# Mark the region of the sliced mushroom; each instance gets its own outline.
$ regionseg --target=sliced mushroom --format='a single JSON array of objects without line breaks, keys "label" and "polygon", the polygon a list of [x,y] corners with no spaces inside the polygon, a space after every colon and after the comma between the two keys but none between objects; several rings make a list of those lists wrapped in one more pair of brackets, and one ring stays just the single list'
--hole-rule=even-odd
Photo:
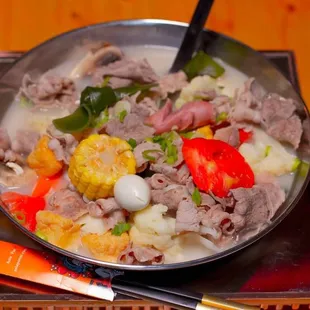
[{"label": "sliced mushroom", "polygon": [[123,53],[118,47],[104,44],[102,48],[96,49],[91,49],[81,61],[77,65],[72,71],[70,75],[71,78],[79,78],[91,73],[98,67],[106,65],[117,60],[119,60],[123,57]]}]

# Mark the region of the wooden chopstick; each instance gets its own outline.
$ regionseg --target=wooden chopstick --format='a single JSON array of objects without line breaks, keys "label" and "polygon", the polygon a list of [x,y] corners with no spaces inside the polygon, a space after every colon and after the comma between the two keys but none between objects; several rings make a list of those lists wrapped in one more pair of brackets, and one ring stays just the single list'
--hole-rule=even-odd
[{"label": "wooden chopstick", "polygon": [[131,281],[115,278],[114,278],[111,286],[117,290],[121,290],[123,294],[127,295],[131,294],[130,296],[139,298],[155,300],[161,302],[172,305],[180,309],[182,308],[200,310],[214,309],[233,310],[254,310],[259,308],[238,303],[207,295],[200,293],[171,288],[160,287],[141,284]]}]

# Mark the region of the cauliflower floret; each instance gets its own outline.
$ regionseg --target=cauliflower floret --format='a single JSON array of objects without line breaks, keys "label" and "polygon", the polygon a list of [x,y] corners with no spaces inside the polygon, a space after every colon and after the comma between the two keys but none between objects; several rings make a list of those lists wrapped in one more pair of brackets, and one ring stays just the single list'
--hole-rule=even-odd
[{"label": "cauliflower floret", "polygon": [[174,240],[173,240],[171,235],[167,234],[158,235],[156,234],[146,233],[139,230],[138,230],[136,226],[132,226],[132,227],[129,234],[130,235],[130,239],[133,243],[134,245],[147,246],[152,246],[161,251],[163,251],[173,246],[174,244]]},{"label": "cauliflower floret", "polygon": [[116,262],[119,255],[122,251],[126,249],[130,241],[128,233],[124,233],[120,236],[112,235],[111,230],[106,233],[101,235],[95,234],[88,234],[82,237],[82,243],[96,259],[102,260],[108,262]]},{"label": "cauliflower floret", "polygon": [[172,237],[175,233],[175,218],[165,217],[164,214],[168,211],[168,207],[159,203],[158,205],[154,205],[135,213],[132,217],[134,224],[130,231],[130,237],[131,241],[135,244],[149,246],[153,246],[157,249],[162,251],[173,246],[174,245],[174,241]]},{"label": "cauliflower floret", "polygon": [[36,230],[37,234],[42,236],[47,239],[47,241],[55,245],[67,250],[76,251],[79,246],[81,224],[76,224],[70,219],[65,218],[57,214],[50,211],[39,211],[36,215],[36,222],[37,220]]},{"label": "cauliflower floret", "polygon": [[133,218],[136,228],[145,233],[161,235],[167,234],[168,235],[175,235],[175,219],[173,218],[162,216],[168,211],[168,207],[162,204],[157,204],[144,209],[134,214]]},{"label": "cauliflower floret", "polygon": [[203,75],[205,76],[198,76],[191,80],[191,81],[187,86],[183,88],[180,94],[178,99],[176,100],[175,105],[176,108],[180,108],[186,103],[197,99],[196,97],[198,92],[207,91],[208,91],[214,88],[217,93],[220,93],[220,89],[217,85],[217,84],[216,80],[211,77],[207,75]]},{"label": "cauliflower floret", "polygon": [[105,227],[103,218],[97,218],[93,217],[88,214],[86,214],[77,220],[76,223],[80,224],[82,225],[81,230],[81,232],[85,234],[89,233],[104,234],[108,229]]},{"label": "cauliflower floret", "polygon": [[264,172],[270,173],[275,176],[278,176],[292,172],[296,157],[288,152],[280,143],[268,135],[262,130],[254,127],[253,132],[253,138],[251,143],[244,143],[240,146],[239,151],[252,168],[254,173],[257,174]]}]

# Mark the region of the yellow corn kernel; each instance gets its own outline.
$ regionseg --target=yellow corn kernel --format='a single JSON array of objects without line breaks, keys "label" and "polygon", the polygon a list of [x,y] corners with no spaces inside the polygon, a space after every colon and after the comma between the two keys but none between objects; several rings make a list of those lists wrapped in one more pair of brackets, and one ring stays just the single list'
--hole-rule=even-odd
[{"label": "yellow corn kernel", "polygon": [[58,173],[63,167],[63,163],[57,160],[55,155],[52,150],[49,149],[48,144],[50,140],[49,136],[44,135],[38,142],[35,148],[29,155],[27,159],[27,162],[30,168],[34,169],[38,175],[43,176],[49,177],[54,175]]},{"label": "yellow corn kernel", "polygon": [[96,259],[102,260],[108,262],[116,262],[119,255],[128,245],[130,241],[128,233],[126,232],[119,236],[112,235],[111,230],[102,235],[94,234],[87,234],[82,237],[82,243]]},{"label": "yellow corn kernel", "polygon": [[103,134],[95,134],[90,136],[79,144],[75,150],[69,164],[68,175],[72,183],[80,193],[84,194],[90,200],[101,198],[105,198],[113,195],[113,189],[116,182],[120,177],[129,174],[136,174],[136,162],[130,145],[125,141],[121,139]]},{"label": "yellow corn kernel", "polygon": [[203,126],[205,127],[200,127],[196,132],[204,138],[207,139],[213,139],[213,133],[210,127],[211,126]]}]

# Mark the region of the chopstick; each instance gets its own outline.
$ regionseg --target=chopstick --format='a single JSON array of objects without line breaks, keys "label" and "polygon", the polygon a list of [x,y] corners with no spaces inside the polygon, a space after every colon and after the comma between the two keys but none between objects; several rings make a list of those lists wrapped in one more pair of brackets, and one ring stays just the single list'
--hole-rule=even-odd
[{"label": "chopstick", "polygon": [[146,299],[163,303],[170,305],[179,309],[188,309],[203,310],[212,309],[235,310],[254,310],[259,308],[242,304],[212,296],[209,296],[201,293],[193,292],[172,288],[151,286],[144,284],[140,284],[133,281],[124,280],[119,278],[114,278],[112,282],[112,287],[122,294],[138,298]]},{"label": "chopstick", "polygon": [[170,69],[170,73],[175,72],[183,68],[186,63],[190,60],[194,51],[196,47],[196,42],[199,36],[203,29],[212,7],[214,0],[199,0],[193,15],[182,42],[176,57],[171,68]]}]

